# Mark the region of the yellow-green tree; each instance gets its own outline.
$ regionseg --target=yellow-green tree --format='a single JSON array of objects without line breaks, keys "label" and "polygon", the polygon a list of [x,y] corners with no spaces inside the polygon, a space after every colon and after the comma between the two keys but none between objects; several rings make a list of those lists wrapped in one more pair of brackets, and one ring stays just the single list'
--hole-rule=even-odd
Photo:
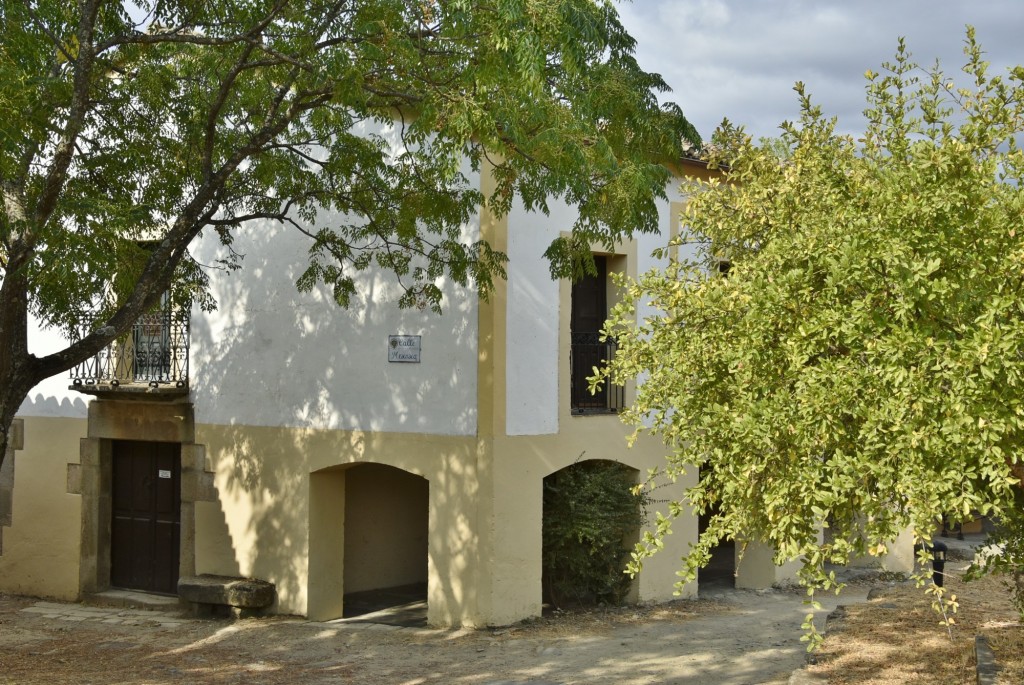
[{"label": "yellow-green tree", "polygon": [[[656,549],[672,518],[692,509],[719,511],[686,560],[689,579],[722,537],[757,538],[775,545],[777,562],[801,559],[806,583],[828,588],[825,562],[846,563],[853,555],[880,554],[905,526],[926,541],[944,513],[956,520],[977,512],[1002,520],[1011,543],[1020,527],[1024,418],[1024,158],[1018,145],[1024,126],[1024,67],[992,76],[969,29],[962,86],[938,69],[918,69],[901,42],[894,61],[867,75],[867,128],[862,138],[836,134],[836,121],[825,117],[797,83],[802,113],[798,122],[783,124],[779,145],[754,144],[741,130],[722,129],[718,138],[726,182],[691,183],[678,259],[633,281],[607,327],[620,349],[606,376],[645,379],[624,418],[641,430],[661,436],[672,451],[659,478],[673,479],[685,470],[701,468],[700,484],[679,494],[638,558]],[[1022,547],[1011,544],[1000,562],[1009,569]],[[636,324],[639,302],[654,312]],[[823,544],[817,536],[823,524],[832,530]],[[728,275],[710,266],[728,259]]]}]

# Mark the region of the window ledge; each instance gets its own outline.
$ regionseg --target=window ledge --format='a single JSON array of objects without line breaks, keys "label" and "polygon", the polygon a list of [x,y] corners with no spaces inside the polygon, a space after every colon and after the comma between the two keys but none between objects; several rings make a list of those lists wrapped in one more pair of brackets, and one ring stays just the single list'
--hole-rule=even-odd
[{"label": "window ledge", "polygon": [[618,416],[621,410],[596,408],[592,409],[585,409],[573,408],[571,411],[571,415],[575,417],[580,416]]}]

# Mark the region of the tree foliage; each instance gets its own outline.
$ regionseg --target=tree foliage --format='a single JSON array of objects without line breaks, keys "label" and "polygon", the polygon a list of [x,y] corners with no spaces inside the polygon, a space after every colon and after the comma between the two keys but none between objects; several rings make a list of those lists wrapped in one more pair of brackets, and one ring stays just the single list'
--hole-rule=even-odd
[{"label": "tree foliage", "polygon": [[[653,551],[675,515],[718,507],[719,512],[686,559],[689,580],[721,538],[758,539],[774,544],[776,561],[803,560],[802,580],[815,587],[831,587],[824,563],[846,563],[854,556],[883,554],[900,531],[909,527],[920,541],[929,539],[943,513],[958,521],[976,512],[1011,523],[1020,521],[1024,417],[1024,200],[1022,152],[1018,144],[1024,121],[1024,67],[993,76],[969,28],[962,86],[938,68],[919,69],[901,41],[894,61],[867,77],[867,129],[860,140],[841,134],[797,83],[802,113],[798,122],[782,124],[780,145],[755,145],[743,131],[724,126],[718,133],[725,182],[692,183],[677,260],[634,281],[608,326],[620,349],[605,377],[646,378],[624,418],[663,439],[672,451],[659,477],[674,479],[686,469],[701,468],[700,483],[679,496],[637,558]],[[726,277],[710,266],[723,258],[731,264]],[[635,322],[639,303],[650,304],[650,314]]]},{"label": "tree foliage", "polygon": [[[655,94],[668,89],[658,75],[641,71],[632,55],[635,43],[624,29],[610,0],[210,0],[18,0],[0,5],[0,167],[0,347],[0,459],[12,415],[34,383],[69,368],[113,341],[174,284],[178,300],[209,306],[205,269],[191,260],[187,247],[201,231],[215,232],[229,250],[222,268],[239,266],[230,246],[236,230],[259,219],[281,221],[310,243],[309,264],[296,283],[301,290],[325,284],[343,306],[354,293],[353,273],[372,267],[393,273],[405,289],[401,305],[440,308],[439,277],[475,284],[483,295],[504,272],[505,257],[462,231],[484,202],[500,215],[518,195],[529,210],[545,211],[554,196],[580,207],[574,238],[561,240],[549,249],[554,273],[568,273],[589,245],[658,226],[654,203],[669,176],[663,163],[679,155],[683,139],[698,139],[676,105],[659,106]],[[27,348],[27,314],[69,333],[71,345],[39,359]],[[480,169],[490,161],[497,188],[488,198],[463,172]]]}]

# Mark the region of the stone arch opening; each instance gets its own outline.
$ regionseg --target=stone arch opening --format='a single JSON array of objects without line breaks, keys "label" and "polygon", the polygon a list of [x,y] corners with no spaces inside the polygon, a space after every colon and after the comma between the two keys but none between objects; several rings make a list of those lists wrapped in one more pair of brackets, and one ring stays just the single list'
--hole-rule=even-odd
[{"label": "stone arch opening", "polygon": [[616,461],[604,460],[580,460],[544,477],[543,490],[541,577],[542,604],[547,610],[561,606],[632,603],[638,600],[638,586],[624,572],[631,551],[638,540],[645,520],[645,499],[630,492],[640,475],[638,470]]},{"label": "stone arch opening", "polygon": [[401,625],[426,625],[428,565],[429,483],[425,478],[392,466],[374,463],[366,463],[333,468],[311,474],[309,617],[319,620],[359,617],[363,620]]}]

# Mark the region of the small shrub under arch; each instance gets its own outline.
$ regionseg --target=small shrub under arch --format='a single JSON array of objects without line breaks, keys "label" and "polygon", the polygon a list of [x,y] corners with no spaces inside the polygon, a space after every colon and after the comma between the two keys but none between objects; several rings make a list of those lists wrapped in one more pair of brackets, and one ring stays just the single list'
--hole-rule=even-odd
[{"label": "small shrub under arch", "polygon": [[637,471],[616,462],[591,460],[577,462],[546,477],[543,482],[542,564],[543,568],[542,582],[544,594],[555,607],[567,604],[620,604],[628,595],[631,579],[624,572],[631,548],[645,519],[646,495],[633,493]]}]

